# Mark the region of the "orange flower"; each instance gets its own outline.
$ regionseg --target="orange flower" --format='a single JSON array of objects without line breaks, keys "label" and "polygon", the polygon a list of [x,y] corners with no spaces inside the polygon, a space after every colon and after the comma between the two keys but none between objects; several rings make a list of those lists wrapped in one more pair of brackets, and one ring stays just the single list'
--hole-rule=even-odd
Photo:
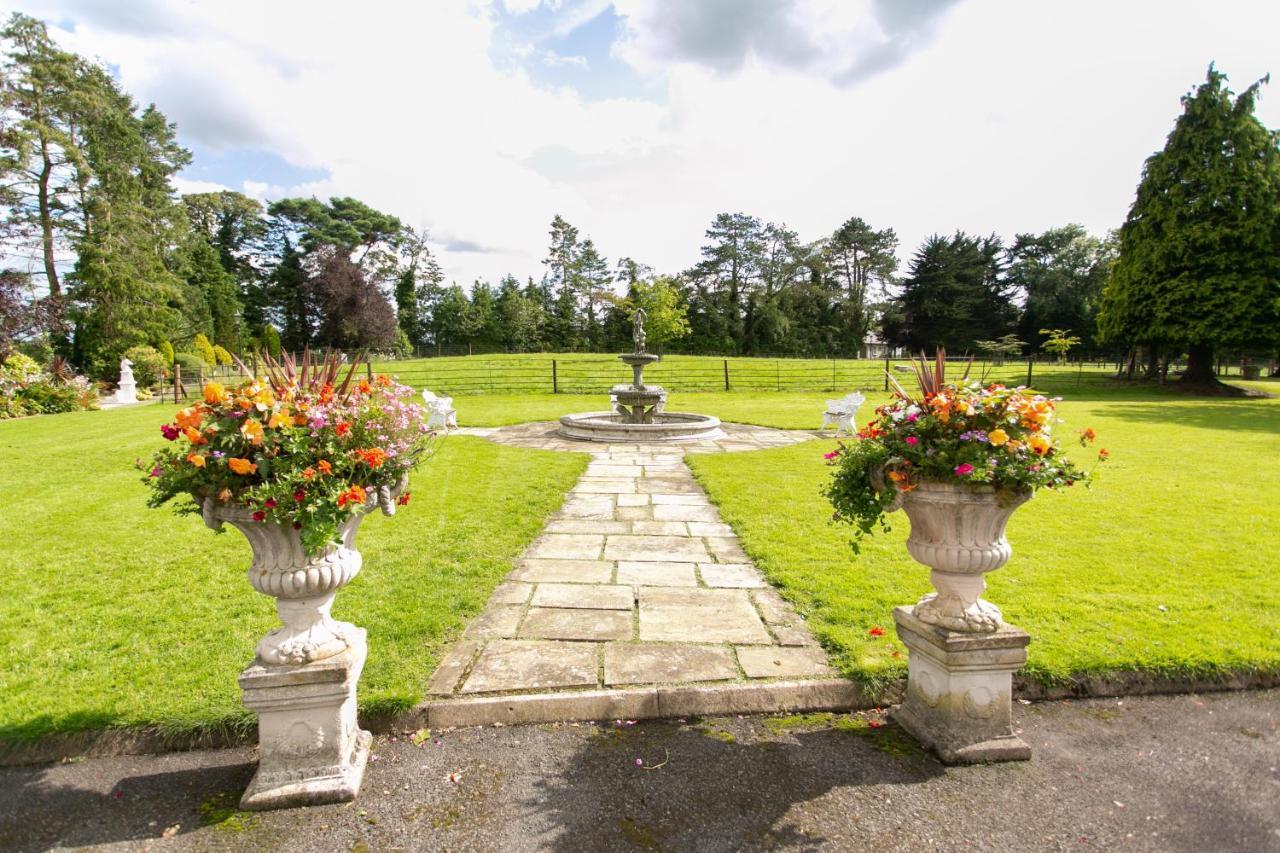
[{"label": "orange flower", "polygon": [[331,384],[325,384],[322,389],[319,398],[319,402],[323,404],[332,401],[334,394],[333,388]]},{"label": "orange flower", "polygon": [[203,418],[203,409],[199,406],[184,408],[176,414],[174,419],[176,424],[181,428],[199,428]]},{"label": "orange flower", "polygon": [[1014,440],[1009,440],[1005,446],[1007,451],[1011,453],[1016,453],[1023,445],[1022,441]]},{"label": "orange flower", "polygon": [[268,428],[278,428],[291,425],[294,421],[289,409],[286,407],[272,414],[268,422]]},{"label": "orange flower", "polygon": [[374,448],[369,450],[357,450],[356,453],[370,468],[376,469],[382,465],[388,459],[386,452],[379,448]]},{"label": "orange flower", "polygon": [[358,391],[362,393],[367,394],[371,393],[372,389],[371,384],[366,380],[361,380],[357,386]]},{"label": "orange flower", "polygon": [[192,445],[197,445],[206,444],[207,442],[206,438],[196,429],[192,427],[186,427],[183,431],[184,435]]},{"label": "orange flower", "polygon": [[1049,450],[1051,446],[1050,441],[1040,434],[1036,434],[1029,438],[1027,443],[1029,448],[1039,455],[1045,455]]},{"label": "orange flower", "polygon": [[217,496],[220,501],[226,503],[232,496],[232,491],[228,488],[224,488],[219,492]]},{"label": "orange flower", "polygon": [[363,505],[367,498],[367,493],[360,485],[352,485],[350,488],[339,496],[337,502],[340,509],[350,504]]},{"label": "orange flower", "polygon": [[389,387],[391,384],[391,380],[389,376],[385,374],[378,374],[375,379],[376,384],[381,387]]},{"label": "orange flower", "polygon": [[1104,461],[1110,458],[1110,452],[1105,448],[1101,448],[1098,453],[1098,456],[1100,460]]},{"label": "orange flower", "polygon": [[203,390],[203,395],[205,402],[211,405],[216,405],[224,403],[227,398],[226,390],[222,384],[215,382],[211,382],[204,385]]},{"label": "orange flower", "polygon": [[187,456],[187,461],[197,468],[205,468],[205,457],[202,455],[193,453]]},{"label": "orange flower", "polygon": [[246,420],[241,429],[242,435],[254,445],[260,445],[263,443],[264,431],[261,423],[253,420]]},{"label": "orange flower", "polygon": [[234,457],[228,460],[228,465],[234,473],[241,475],[255,474],[258,466],[247,459]]},{"label": "orange flower", "polygon": [[326,475],[332,473],[332,465],[326,460],[321,460],[316,464],[321,473],[326,474]]},{"label": "orange flower", "polygon": [[1083,442],[1093,442],[1096,438],[1096,433],[1092,427],[1082,430],[1080,434]]},{"label": "orange flower", "polygon": [[305,480],[309,480],[313,479],[316,473],[315,468],[311,467],[306,467],[301,473],[302,478]]}]

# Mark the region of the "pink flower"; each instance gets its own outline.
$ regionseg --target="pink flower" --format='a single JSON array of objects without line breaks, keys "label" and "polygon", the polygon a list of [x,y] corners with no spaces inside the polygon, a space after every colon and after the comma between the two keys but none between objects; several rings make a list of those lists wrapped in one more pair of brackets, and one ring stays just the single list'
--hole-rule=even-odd
[{"label": "pink flower", "polygon": [[917,422],[919,418],[919,415],[915,413],[911,413],[906,416],[906,420],[913,423]]},{"label": "pink flower", "polygon": [[961,477],[966,476],[973,472],[974,466],[969,463],[963,463],[956,466],[954,470],[955,475]]},{"label": "pink flower", "polygon": [[177,427],[167,424],[161,425],[161,432],[165,439],[171,441],[176,440],[181,433]]},{"label": "pink flower", "polygon": [[914,446],[918,445],[919,441],[918,437],[914,436],[907,436],[904,441],[909,445]]},{"label": "pink flower", "polygon": [[835,459],[839,454],[839,450],[834,450],[824,454],[823,458],[829,461]]}]

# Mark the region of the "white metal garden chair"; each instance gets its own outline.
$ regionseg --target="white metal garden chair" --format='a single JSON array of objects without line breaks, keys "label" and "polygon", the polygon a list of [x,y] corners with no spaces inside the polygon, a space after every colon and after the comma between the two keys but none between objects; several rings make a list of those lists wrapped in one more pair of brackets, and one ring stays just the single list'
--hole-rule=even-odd
[{"label": "white metal garden chair", "polygon": [[823,414],[823,422],[820,430],[824,430],[830,426],[834,426],[837,437],[842,431],[852,435],[856,430],[856,413],[865,401],[865,396],[857,391],[840,399],[826,401],[826,410]]},{"label": "white metal garden chair", "polygon": [[438,396],[424,388],[422,395],[428,414],[428,428],[457,428],[456,411],[453,406],[451,397]]}]

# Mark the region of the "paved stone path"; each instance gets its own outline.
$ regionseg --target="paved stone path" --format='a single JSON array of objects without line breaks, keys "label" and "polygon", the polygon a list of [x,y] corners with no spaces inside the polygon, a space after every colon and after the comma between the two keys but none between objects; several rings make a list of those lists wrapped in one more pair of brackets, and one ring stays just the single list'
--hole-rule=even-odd
[{"label": "paved stone path", "polygon": [[[684,463],[683,454],[789,445],[812,438],[814,434],[732,426],[724,440],[693,445],[596,445],[547,436],[550,425],[526,425],[487,432],[491,440],[593,453],[586,472],[482,612],[443,659],[430,680],[428,714],[436,725],[543,719],[663,716],[673,713],[725,712],[834,704],[848,699],[851,685],[838,680],[800,616],[765,581]],[[658,689],[710,684],[724,689],[686,691]]]}]

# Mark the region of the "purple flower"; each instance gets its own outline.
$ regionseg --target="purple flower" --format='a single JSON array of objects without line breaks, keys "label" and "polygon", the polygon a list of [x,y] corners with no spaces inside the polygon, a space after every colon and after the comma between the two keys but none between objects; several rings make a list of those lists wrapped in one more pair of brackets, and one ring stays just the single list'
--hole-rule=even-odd
[{"label": "purple flower", "polygon": [[219,459],[224,458],[226,454],[222,451],[214,450],[211,454],[212,458]]},{"label": "purple flower", "polygon": [[963,441],[974,441],[986,444],[989,440],[986,432],[982,430],[972,430],[960,434],[959,439]]},{"label": "purple flower", "polygon": [[157,465],[150,470],[149,476],[153,478],[157,478],[162,475],[163,471],[160,465]]}]

